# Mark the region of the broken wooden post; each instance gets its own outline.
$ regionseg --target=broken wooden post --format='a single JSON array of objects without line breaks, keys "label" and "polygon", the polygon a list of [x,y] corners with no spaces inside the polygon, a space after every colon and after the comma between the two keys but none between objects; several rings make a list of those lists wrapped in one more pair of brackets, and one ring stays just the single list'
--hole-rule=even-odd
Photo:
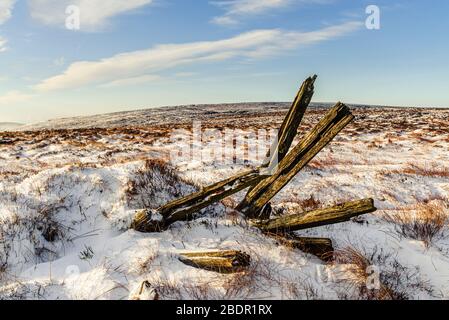
[{"label": "broken wooden post", "polygon": [[331,142],[334,137],[354,119],[354,117],[347,106],[341,103],[337,103],[327,114],[309,133],[304,136],[301,140],[287,155],[279,164],[273,174],[259,183],[256,187],[249,191],[244,200],[236,208],[250,218],[255,218],[267,203],[290,181],[296,176],[298,172],[304,168],[325,146]]},{"label": "broken wooden post", "polygon": [[193,267],[221,273],[230,273],[239,272],[243,270],[250,265],[250,256],[244,252],[232,250],[225,251],[201,252],[192,252],[184,253],[180,254],[179,260],[185,264]]},{"label": "broken wooden post", "polygon": [[[257,169],[240,173],[225,180],[204,188],[200,191],[169,203],[158,209],[145,209],[137,211],[131,226],[136,230],[144,232],[161,232],[174,222],[191,219],[195,213],[221,200],[246,188],[251,187],[244,199],[236,208],[250,218],[258,218],[257,222],[251,220],[251,224],[261,229],[263,233],[276,239],[278,243],[299,249],[306,253],[312,254],[325,261],[333,260],[334,254],[332,242],[329,238],[313,238],[299,237],[291,232],[295,231],[348,221],[354,217],[376,211],[373,199],[367,199],[340,204],[329,208],[321,209],[270,219],[271,209],[270,200],[286,186],[297,174],[301,170],[354,119],[348,107],[338,102],[309,133],[305,134],[298,144],[289,152],[305,112],[313,95],[316,75],[307,79],[301,87],[280,129],[277,141],[273,143],[263,164]],[[250,265],[250,256],[240,251],[230,250],[226,251],[202,252],[188,252],[180,255],[179,260],[185,264],[197,268],[223,273],[239,272]]]},{"label": "broken wooden post", "polygon": [[276,140],[271,147],[266,159],[262,165],[262,167],[273,167],[286,156],[297,133],[297,131],[314,93],[314,84],[317,76],[315,75],[306,79],[301,86],[293,103],[279,130]]},{"label": "broken wooden post", "polygon": [[266,233],[275,239],[279,244],[292,248],[298,249],[306,253],[311,254],[316,256],[320,259],[327,262],[333,260],[333,254],[334,250],[332,240],[327,238],[299,237],[291,233],[287,234],[278,234]]},{"label": "broken wooden post", "polygon": [[154,232],[161,232],[165,230],[166,226],[165,222],[162,216],[158,212],[157,210],[147,209],[136,210],[133,220],[131,224],[131,228],[137,231],[149,233]]},{"label": "broken wooden post", "polygon": [[373,199],[365,199],[362,200],[344,203],[328,208],[315,210],[281,217],[265,221],[261,221],[253,222],[253,225],[261,229],[262,231],[276,234],[300,230],[338,223],[348,221],[352,218],[361,215],[373,212],[377,210],[374,205]]},{"label": "broken wooden post", "polygon": [[[314,84],[318,75],[314,75],[314,76],[307,78],[302,84],[278,132],[276,140],[273,143],[267,153],[266,157],[261,166],[263,168],[269,172],[286,156],[297,133],[300,124],[314,94]],[[252,186],[248,192],[252,190],[254,186]]]},{"label": "broken wooden post", "polygon": [[268,176],[261,175],[257,169],[255,170],[245,171],[225,180],[204,188],[200,191],[171,202],[155,210],[145,209],[137,211],[131,226],[135,230],[143,232],[159,232],[165,230],[171,224],[177,221],[183,221],[191,219],[194,214],[210,205],[215,203],[229,196],[258,183]]},{"label": "broken wooden post", "polygon": [[310,102],[314,92],[314,83],[317,77],[315,74],[304,81],[280,129],[277,141],[275,141],[268,154],[264,164],[259,169],[243,172],[238,174],[225,180],[205,188],[201,191],[171,202],[164,206],[156,210],[144,209],[137,211],[131,227],[138,231],[145,232],[160,232],[173,222],[183,220],[188,220],[196,212],[237,192],[249,187],[253,187],[268,176],[260,174],[260,170],[265,166],[264,173],[266,168],[276,164],[279,159],[283,159],[288,152],[307,108]]}]

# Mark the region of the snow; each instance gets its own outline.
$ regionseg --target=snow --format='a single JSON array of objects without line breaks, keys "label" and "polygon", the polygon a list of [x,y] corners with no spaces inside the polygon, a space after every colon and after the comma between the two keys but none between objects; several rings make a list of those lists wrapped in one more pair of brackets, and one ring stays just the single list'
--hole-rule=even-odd
[{"label": "snow", "polygon": [[[224,127],[246,129],[278,127],[289,105],[264,103],[214,106],[189,106],[147,110],[82,118],[62,119],[20,128],[20,132],[0,132],[0,178],[0,299],[153,299],[156,291],[163,298],[332,299],[357,298],[357,289],[342,287],[341,279],[322,280],[319,276],[343,267],[342,278],[349,276],[345,266],[328,265],[317,258],[297,250],[281,246],[249,225],[232,207],[244,196],[242,192],[202,211],[200,218],[190,222],[178,222],[162,233],[142,234],[129,228],[135,209],[154,209],[172,200],[258,164],[255,160],[227,165],[214,161],[179,161],[171,170],[158,163],[167,160],[174,147],[168,136],[172,128],[189,128],[194,120],[201,120],[203,128]],[[312,195],[318,207],[369,197],[374,198],[378,211],[350,222],[297,232],[301,236],[330,237],[338,250],[350,246],[379,257],[381,270],[393,270],[399,263],[405,276],[409,271],[411,279],[401,279],[400,285],[411,299],[449,299],[449,255],[448,220],[440,235],[428,245],[421,241],[404,237],[395,224],[384,219],[385,214],[413,208],[416,204],[437,203],[449,217],[449,110],[352,107],[357,119],[327,147],[273,200],[274,213],[296,213],[307,209],[307,201]],[[251,271],[244,275],[223,275],[190,267],[179,261],[179,254],[186,251],[218,250],[231,249],[246,251],[252,258]],[[307,114],[301,131],[308,129],[324,114],[326,107],[314,107]]]}]

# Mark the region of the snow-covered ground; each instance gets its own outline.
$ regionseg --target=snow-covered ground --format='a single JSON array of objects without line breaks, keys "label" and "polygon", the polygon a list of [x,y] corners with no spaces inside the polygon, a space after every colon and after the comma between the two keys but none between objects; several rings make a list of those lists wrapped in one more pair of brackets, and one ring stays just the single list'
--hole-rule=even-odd
[{"label": "snow-covered ground", "polygon": [[[352,107],[357,119],[346,129],[273,200],[274,213],[279,214],[297,213],[305,210],[368,197],[374,198],[378,211],[346,223],[301,231],[298,235],[331,238],[337,251],[336,263],[326,263],[301,251],[281,246],[251,226],[232,207],[243,197],[244,191],[204,211],[200,219],[174,224],[167,232],[145,235],[129,228],[134,209],[155,207],[258,163],[254,161],[224,165],[217,162],[183,161],[172,164],[170,154],[176,146],[170,140],[170,133],[177,128],[191,129],[193,120],[201,122],[202,128],[224,128],[249,130],[278,128],[289,105],[267,103],[212,106],[193,106],[148,110],[91,117],[57,120],[33,126],[21,127],[17,132],[0,132],[0,299],[152,299],[156,294],[162,299],[188,298],[193,299],[361,299],[385,297],[416,299],[447,299],[449,293],[449,109],[412,109]],[[189,267],[178,260],[179,252],[238,248],[252,257],[251,267],[245,273],[224,275]],[[367,292],[362,283],[370,275],[356,271],[363,263],[377,267],[380,272],[381,290]],[[326,108],[314,106],[309,111],[299,132],[307,130],[323,116]]]}]

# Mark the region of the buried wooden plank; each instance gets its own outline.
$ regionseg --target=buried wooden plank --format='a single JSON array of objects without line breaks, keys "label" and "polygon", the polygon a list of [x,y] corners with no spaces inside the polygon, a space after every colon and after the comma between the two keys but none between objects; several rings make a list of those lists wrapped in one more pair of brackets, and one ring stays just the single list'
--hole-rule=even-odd
[{"label": "buried wooden plank", "polygon": [[250,256],[244,252],[233,250],[227,250],[225,251],[199,252],[188,252],[180,254],[179,260],[185,264],[193,267],[221,273],[231,273],[243,271],[247,267],[250,265]]},{"label": "buried wooden plank", "polygon": [[354,201],[341,204],[328,208],[309,211],[297,214],[289,215],[265,221],[261,221],[253,222],[253,225],[259,228],[263,231],[277,234],[279,233],[295,231],[348,221],[354,217],[369,213],[375,212],[377,209],[375,208],[373,199],[364,199],[362,200]]},{"label": "buried wooden plank", "polygon": [[279,164],[275,170],[270,176],[263,180],[247,194],[244,200],[240,203],[236,209],[242,212],[248,217],[255,218],[268,202],[289,182],[327,145],[332,141],[335,136],[349,124],[354,118],[348,107],[341,103],[337,103],[327,114],[309,133],[304,136],[301,140],[286,156]]},{"label": "buried wooden plank", "polygon": [[334,250],[332,240],[327,238],[301,237],[299,237],[291,233],[287,234],[279,234],[265,233],[269,236],[275,239],[279,244],[292,248],[298,249],[306,253],[311,254],[326,262],[333,260],[333,254]]}]

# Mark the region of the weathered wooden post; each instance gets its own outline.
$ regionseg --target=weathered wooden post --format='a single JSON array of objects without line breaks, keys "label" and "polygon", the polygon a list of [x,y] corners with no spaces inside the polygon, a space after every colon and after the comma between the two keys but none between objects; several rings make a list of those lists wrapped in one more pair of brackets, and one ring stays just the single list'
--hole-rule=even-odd
[{"label": "weathered wooden post", "polygon": [[296,134],[301,121],[314,93],[314,83],[317,76],[307,78],[301,86],[297,95],[281,127],[277,141],[273,144],[265,162],[262,166],[254,170],[246,171],[238,174],[225,180],[204,188],[198,192],[171,202],[164,206],[156,210],[143,209],[137,211],[131,227],[138,231],[145,232],[159,232],[164,230],[171,224],[176,221],[187,220],[191,218],[193,214],[208,206],[242,190],[257,185],[259,182],[268,177],[269,170],[267,168],[276,163],[276,159],[283,159],[287,153]]},{"label": "weathered wooden post", "polygon": [[277,134],[277,138],[271,147],[266,159],[262,165],[265,168],[272,168],[278,164],[287,154],[295,137],[296,137],[299,126],[310,103],[314,93],[314,84],[317,77],[315,74],[314,76],[307,78],[301,86],[295,99]]},{"label": "weathered wooden post", "polygon": [[341,103],[337,103],[327,114],[309,133],[305,135],[299,143],[290,151],[274,170],[274,173],[260,182],[257,186],[250,190],[243,201],[236,208],[250,218],[256,218],[259,213],[268,202],[290,181],[328,144],[331,142],[334,137],[354,119],[348,107]]},{"label": "weathered wooden post", "polygon": [[259,170],[254,170],[246,171],[225,180],[204,188],[200,191],[171,202],[155,210],[143,209],[137,211],[131,227],[138,231],[145,232],[159,232],[165,230],[171,224],[177,221],[187,220],[191,219],[194,214],[210,205],[215,203],[252,185],[256,184],[263,179],[267,177],[259,174]]},{"label": "weathered wooden post", "polygon": [[[210,205],[242,190],[250,188],[243,201],[236,208],[252,220],[251,224],[267,235],[273,237],[281,244],[293,247],[314,255],[324,260],[332,259],[333,253],[332,240],[325,238],[309,238],[299,237],[291,232],[315,227],[348,221],[353,217],[376,211],[373,199],[367,199],[345,203],[331,207],[270,219],[271,207],[269,201],[278,193],[342,130],[354,119],[348,107],[338,102],[309,133],[305,134],[296,146],[290,149],[304,115],[313,95],[316,75],[305,80],[280,128],[277,141],[272,145],[270,151],[262,165],[256,169],[243,172],[227,179],[204,188],[200,191],[171,202],[155,210],[142,209],[138,211],[132,224],[133,229],[144,232],[159,232],[165,230],[173,222],[192,219],[194,214]],[[179,258],[182,262],[203,269],[221,272],[235,272],[249,265],[249,256],[238,251],[219,251],[219,252],[185,253]]]},{"label": "weathered wooden post", "polygon": [[306,253],[317,256],[319,258],[324,261],[331,261],[333,258],[334,249],[333,247],[332,240],[327,238],[322,238],[300,237],[292,233],[269,233],[265,233],[265,234],[275,239],[279,245],[283,245],[291,248],[298,249]]},{"label": "weathered wooden post", "polygon": [[257,221],[252,224],[256,226],[265,232],[280,233],[295,231],[300,230],[349,221],[351,218],[376,211],[373,199],[364,199],[357,201],[349,202],[337,205],[329,208],[321,209],[290,215],[264,221]]}]

